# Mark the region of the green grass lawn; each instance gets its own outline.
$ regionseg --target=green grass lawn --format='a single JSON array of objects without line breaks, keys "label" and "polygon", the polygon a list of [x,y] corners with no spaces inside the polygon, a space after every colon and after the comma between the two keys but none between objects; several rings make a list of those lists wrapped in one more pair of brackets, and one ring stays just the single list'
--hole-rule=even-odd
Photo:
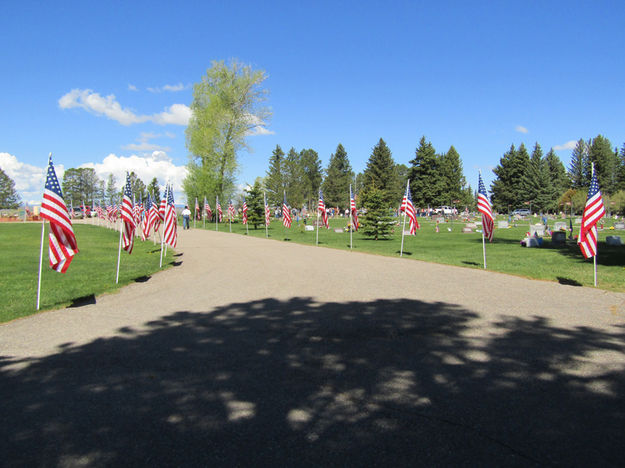
[{"label": "green grass lawn", "polygon": [[[58,273],[50,269],[48,257],[48,238],[49,226],[46,225],[41,287],[41,310],[62,307],[91,300],[98,294],[118,289],[125,284],[144,279],[159,270],[160,252],[160,245],[136,239],[133,252],[130,256],[123,250],[121,254],[119,284],[115,284],[119,236],[119,232],[96,226],[83,224],[74,224],[79,250],[65,274]],[[0,251],[3,257],[0,268],[0,323],[35,313],[41,232],[41,223],[0,223]],[[163,266],[171,266],[173,259],[173,253],[170,248],[167,256],[163,261]]]},{"label": "green grass lawn", "polygon": [[[563,246],[553,246],[550,239],[546,236],[542,248],[524,248],[519,245],[529,229],[529,220],[517,222],[517,227],[495,230],[493,243],[486,243],[487,266],[490,270],[536,279],[555,281],[571,285],[593,286],[593,260],[585,260],[575,242],[570,240]],[[404,258],[474,268],[484,268],[481,233],[461,233],[465,223],[459,221],[440,224],[438,234],[436,230],[436,224],[426,218],[419,218],[421,228],[415,236],[406,236],[404,242]],[[597,258],[598,278],[598,287],[606,290],[625,291],[625,247],[606,246],[605,239],[606,235],[620,235],[625,242],[625,232],[606,229],[599,233],[599,254]],[[401,229],[397,226],[393,235],[387,240],[374,240],[365,238],[358,232],[353,233],[353,249],[359,251],[388,256],[399,256],[401,240]],[[294,223],[291,229],[285,229],[279,220],[273,219],[269,231],[269,238],[311,245],[315,244],[315,232],[305,231],[303,223]],[[350,250],[350,232],[334,233],[335,228],[346,227],[348,221],[344,218],[330,220],[330,230],[319,228],[319,246]],[[245,227],[238,222],[232,224],[232,233],[245,234]],[[265,229],[250,229],[248,234],[259,237],[265,237]],[[229,227],[227,221],[219,226],[220,231],[229,232]],[[573,228],[575,236],[579,231],[579,224]],[[532,219],[533,224],[540,222],[540,218],[536,217]],[[213,222],[206,229],[216,229]],[[613,224],[606,222],[606,228]],[[550,221],[551,227],[555,221]]]}]

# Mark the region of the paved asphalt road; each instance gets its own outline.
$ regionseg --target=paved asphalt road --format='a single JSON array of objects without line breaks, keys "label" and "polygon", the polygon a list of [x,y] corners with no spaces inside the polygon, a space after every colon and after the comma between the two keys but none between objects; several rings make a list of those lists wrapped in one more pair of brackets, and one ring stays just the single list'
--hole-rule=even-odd
[{"label": "paved asphalt road", "polygon": [[489,272],[291,244],[208,231],[181,231],[176,266],[84,306],[46,312],[0,326],[0,466],[347,466],[623,466],[625,442],[625,294],[523,279]]}]

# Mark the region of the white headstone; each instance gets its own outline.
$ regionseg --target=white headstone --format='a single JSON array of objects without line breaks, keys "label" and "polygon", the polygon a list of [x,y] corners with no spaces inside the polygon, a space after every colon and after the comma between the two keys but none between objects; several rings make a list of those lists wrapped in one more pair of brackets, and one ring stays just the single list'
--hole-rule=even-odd
[{"label": "white headstone", "polygon": [[614,229],[625,230],[625,223],[615,223],[614,225]]},{"label": "white headstone", "polygon": [[306,231],[314,231],[315,229],[315,227],[314,226],[306,225],[305,228]]},{"label": "white headstone", "polygon": [[510,227],[508,221],[498,221],[498,228],[503,229]]},{"label": "white headstone", "polygon": [[567,223],[565,222],[556,222],[553,229],[554,231],[565,230],[567,229]]},{"label": "white headstone", "polygon": [[543,224],[537,224],[535,225],[530,225],[530,236],[534,236],[535,234],[539,236],[543,236],[545,228]]}]

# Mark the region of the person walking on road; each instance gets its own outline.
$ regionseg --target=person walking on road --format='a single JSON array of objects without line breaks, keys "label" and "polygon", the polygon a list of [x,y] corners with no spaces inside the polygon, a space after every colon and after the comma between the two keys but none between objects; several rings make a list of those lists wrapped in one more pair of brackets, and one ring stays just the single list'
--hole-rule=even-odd
[{"label": "person walking on road", "polygon": [[189,209],[188,205],[184,205],[186,206],[182,212],[183,220],[183,229],[189,229],[189,224],[191,212]]}]

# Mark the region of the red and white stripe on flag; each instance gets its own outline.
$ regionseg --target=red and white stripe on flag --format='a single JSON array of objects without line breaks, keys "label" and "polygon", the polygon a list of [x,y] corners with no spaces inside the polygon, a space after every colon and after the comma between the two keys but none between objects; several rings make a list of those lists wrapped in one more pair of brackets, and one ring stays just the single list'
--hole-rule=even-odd
[{"label": "red and white stripe on flag", "polygon": [[49,263],[51,268],[58,272],[65,273],[67,270],[74,256],[78,251],[76,238],[73,229],[68,210],[63,198],[60,186],[50,157],[40,214],[42,218],[49,221],[51,231],[49,235]]},{"label": "red and white stripe on flag", "polygon": [[578,242],[582,253],[585,258],[590,258],[597,255],[597,237],[598,235],[596,225],[599,220],[605,215],[605,207],[603,203],[601,194],[595,173],[593,167],[593,172],[587,200],[583,214],[580,234],[578,238]]},{"label": "red and white stripe on flag", "polygon": [[121,217],[123,225],[122,236],[122,248],[131,254],[134,246],[134,234],[136,226],[135,219],[135,215],[132,198],[129,175],[127,174],[126,184],[123,196],[121,211]]},{"label": "red and white stripe on flag", "polygon": [[292,221],[290,212],[285,200],[285,202],[282,207],[283,223],[284,227],[290,228],[292,223]]},{"label": "red and white stripe on flag", "polygon": [[479,177],[477,206],[478,210],[482,215],[482,225],[484,234],[492,243],[494,230],[494,219],[491,205],[488,199],[485,187],[480,174]]}]

